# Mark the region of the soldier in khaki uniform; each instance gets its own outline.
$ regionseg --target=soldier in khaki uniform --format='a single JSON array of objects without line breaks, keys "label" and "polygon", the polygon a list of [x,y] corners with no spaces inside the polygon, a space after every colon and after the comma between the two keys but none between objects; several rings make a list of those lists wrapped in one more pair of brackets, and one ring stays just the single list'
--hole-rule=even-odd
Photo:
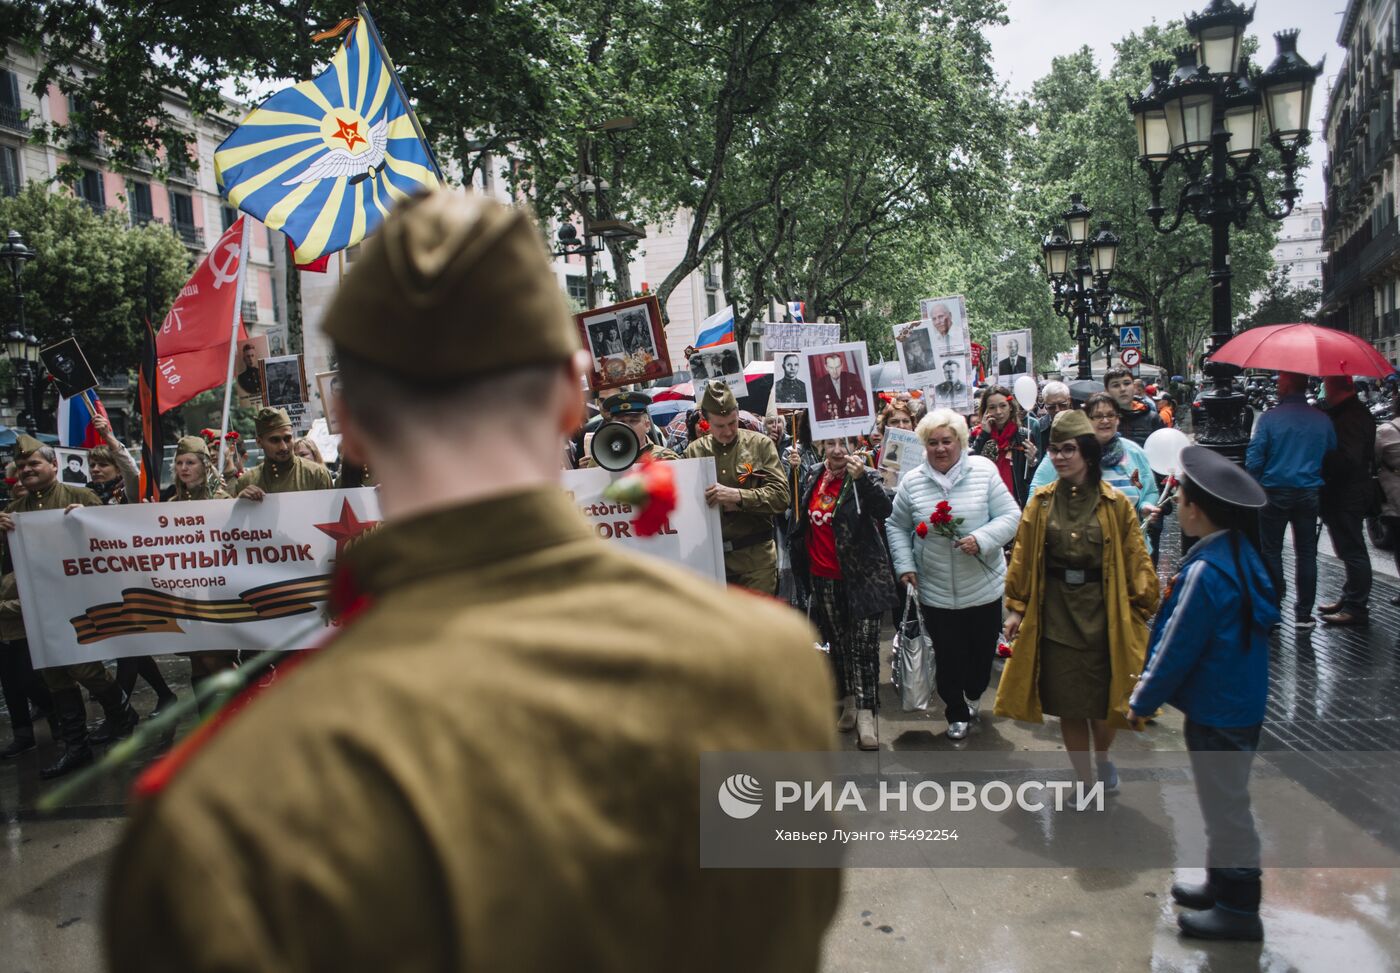
[{"label": "soldier in khaki uniform", "polygon": [[259,501],[269,494],[332,489],[332,481],[329,471],[322,465],[309,462],[295,455],[293,448],[295,437],[292,424],[285,409],[265,407],[256,414],[254,421],[257,440],[264,453],[264,461],[239,477],[233,492],[236,498]]},{"label": "soldier in khaki uniform", "polygon": [[711,432],[691,443],[684,453],[685,458],[714,457],[718,483],[707,488],[706,501],[712,507],[720,507],[726,574],[728,582],[771,595],[777,590],[777,558],[772,517],[785,511],[792,497],[773,442],[766,434],[740,428],[737,403],[731,389],[724,381],[710,381],[705,387],[700,406]]},{"label": "soldier in khaki uniform", "polygon": [[[627,391],[610,397],[602,405],[606,420],[620,422],[630,427],[635,435],[639,445],[638,463],[648,454],[661,461],[673,461],[681,458],[677,453],[664,446],[658,445],[648,436],[653,425],[647,408],[651,403],[651,397],[642,391]],[[591,455],[585,455],[579,462],[579,468],[590,468],[596,465]]]},{"label": "soldier in khaki uniform", "polygon": [[[54,721],[62,746],[62,752],[56,761],[40,770],[40,776],[47,779],[59,776],[92,762],[91,743],[103,743],[130,734],[140,718],[126,701],[112,676],[101,662],[91,662],[43,669],[42,675],[53,702]],[[16,527],[13,515],[42,510],[65,510],[78,506],[101,506],[99,498],[88,489],[59,483],[57,459],[53,449],[26,435],[19,438],[17,449],[19,476],[27,491],[26,495],[9,503],[0,514],[0,529],[8,533]],[[103,709],[104,721],[89,735],[86,723],[86,708],[79,687],[84,687]],[[12,621],[22,624],[22,614]],[[6,545],[6,561],[11,556]]]},{"label": "soldier in khaki uniform", "polygon": [[325,317],[346,391],[337,408],[343,437],[379,473],[384,525],[346,550],[333,583],[337,610],[350,613],[331,645],[279,677],[182,760],[179,749],[147,782],[169,782],[139,803],[113,859],[104,934],[112,970],[616,971],[815,970],[838,895],[838,871],[700,869],[699,757],[705,750],[806,751],[831,748],[830,681],[809,627],[787,607],[747,598],[598,538],[557,482],[560,443],[580,422],[579,380],[587,364],[539,232],[528,214],[471,194],[441,190],[399,203],[358,257]]}]

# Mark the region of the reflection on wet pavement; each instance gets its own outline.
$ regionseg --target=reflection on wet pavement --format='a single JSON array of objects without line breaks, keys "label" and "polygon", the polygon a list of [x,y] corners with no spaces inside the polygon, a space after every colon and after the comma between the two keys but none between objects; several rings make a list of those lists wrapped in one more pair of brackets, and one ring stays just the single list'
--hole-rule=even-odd
[{"label": "reflection on wet pavement", "polygon": [[[1245,971],[1340,970],[1350,973],[1400,969],[1400,878],[1390,869],[1268,869],[1264,879],[1265,944],[1214,944],[1180,939],[1168,890],[1174,874],[1165,868],[938,868],[848,869],[842,904],[825,943],[825,971],[1045,971]],[[1271,645],[1273,676],[1265,734],[1267,747],[1315,754],[1318,776],[1299,794],[1310,802],[1334,801],[1346,790],[1347,826],[1368,830],[1368,813],[1392,822],[1400,802],[1400,779],[1364,779],[1348,769],[1344,751],[1400,750],[1400,723],[1392,712],[1400,691],[1400,611],[1388,603],[1397,590],[1393,575],[1377,574],[1371,626],[1365,629],[1281,630]],[[7,828],[0,858],[0,973],[100,970],[98,928],[104,869],[122,824],[125,781],[111,781],[56,820],[35,821],[31,806],[40,789],[36,769],[52,755],[47,728],[39,723],[40,750],[0,764],[0,810]],[[970,749],[987,751],[1060,750],[1058,728],[984,719],[961,746],[948,741],[937,701],[928,713],[903,713],[888,686],[886,668],[878,759],[894,767],[903,751]],[[1116,751],[1183,750],[1180,716],[1172,710],[1145,734],[1120,734]],[[1321,597],[1339,590],[1341,567],[1327,552],[1320,557]],[[161,670],[180,693],[189,687],[185,660],[165,659]],[[144,714],[155,702],[143,683],[133,703]],[[1181,877],[1199,881],[1199,874],[1183,869]]]}]

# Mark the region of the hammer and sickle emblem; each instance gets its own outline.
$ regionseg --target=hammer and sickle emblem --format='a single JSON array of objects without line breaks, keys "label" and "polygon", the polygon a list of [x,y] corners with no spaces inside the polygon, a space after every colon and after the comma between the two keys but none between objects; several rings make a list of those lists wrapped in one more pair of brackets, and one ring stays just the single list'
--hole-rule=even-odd
[{"label": "hammer and sickle emblem", "polygon": [[229,268],[236,265],[240,257],[240,244],[230,243],[224,246],[223,250],[227,257],[222,265],[216,263],[211,254],[210,263],[210,268],[214,278],[214,289],[220,289],[223,284],[235,281],[237,276],[237,269],[230,271]]}]

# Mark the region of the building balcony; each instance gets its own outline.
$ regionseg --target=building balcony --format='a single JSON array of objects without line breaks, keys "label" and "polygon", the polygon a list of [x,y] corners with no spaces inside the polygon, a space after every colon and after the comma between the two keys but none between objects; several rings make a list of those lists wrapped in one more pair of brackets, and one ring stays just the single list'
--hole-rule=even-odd
[{"label": "building balcony", "polygon": [[17,106],[0,104],[0,128],[27,135],[31,129],[23,116],[23,110]]},{"label": "building balcony", "polygon": [[194,171],[186,164],[175,162],[168,166],[168,181],[181,183],[190,186],[195,186],[198,182]]},{"label": "building balcony", "polygon": [[[1370,282],[1400,269],[1400,225],[1394,219],[1359,246],[1350,241],[1339,253],[1333,254],[1324,266],[1323,285],[1323,306],[1332,307],[1346,300],[1357,288],[1357,284]],[[1369,227],[1364,227],[1357,235],[1369,232]]]},{"label": "building balcony", "polygon": [[1382,338],[1395,336],[1400,333],[1400,310],[1391,310],[1382,314],[1378,324],[1378,337]]},{"label": "building balcony", "polygon": [[203,230],[191,223],[172,221],[172,227],[186,245],[194,249],[203,251],[204,245],[204,237]]}]

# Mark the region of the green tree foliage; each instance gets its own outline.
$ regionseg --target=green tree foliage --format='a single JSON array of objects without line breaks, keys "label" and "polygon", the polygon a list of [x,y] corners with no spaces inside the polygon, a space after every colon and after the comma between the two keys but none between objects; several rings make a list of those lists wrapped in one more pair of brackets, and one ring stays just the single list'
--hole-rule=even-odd
[{"label": "green tree foliage", "polygon": [[[0,200],[0,230],[18,230],[37,255],[22,272],[26,326],[46,344],[70,335],[76,338],[97,375],[123,375],[136,366],[144,330],[148,298],[153,303],[156,326],[191,272],[192,260],[181,240],[167,227],[155,223],[132,229],[121,212],[110,211],[100,216],[64,190],[55,192],[40,184],[32,184],[17,196]],[[9,274],[0,275],[0,302],[6,321],[12,321],[16,308],[14,286]]]},{"label": "green tree foliage", "polygon": [[[1004,146],[1012,121],[995,87],[984,28],[1003,19],[988,4],[926,4],[903,0],[890,3],[833,5],[824,11],[819,27],[800,42],[831,53],[826,58],[797,60],[795,82],[784,90],[793,103],[779,125],[768,122],[747,139],[721,194],[724,212],[730,213],[770,184],[773,201],[740,228],[721,234],[725,265],[733,272],[725,290],[739,297],[741,339],[754,315],[766,309],[769,299],[805,301],[809,315],[830,315],[847,322],[849,334],[891,353],[890,325],[916,317],[918,298],[928,296],[928,257],[944,254],[963,239],[957,230],[989,220],[1006,183]],[[775,159],[799,162],[785,172]]]},{"label": "green tree foliage", "polygon": [[1278,267],[1269,272],[1263,290],[1255,296],[1255,304],[1248,314],[1239,321],[1239,330],[1266,325],[1304,322],[1314,323],[1321,299],[1321,286],[1315,282],[1303,285],[1294,285],[1290,280],[1288,268]]},{"label": "green tree foliage", "polygon": [[[1109,221],[1122,241],[1112,285],[1128,300],[1145,309],[1149,323],[1147,352],[1173,374],[1193,366],[1210,331],[1210,291],[1206,275],[1210,256],[1210,231],[1187,215],[1173,233],[1159,234],[1148,219],[1149,181],[1136,160],[1136,135],[1126,100],[1147,86],[1152,61],[1171,59],[1171,50],[1189,40],[1180,21],[1163,26],[1151,25],[1115,44],[1116,60],[1106,76],[1101,75],[1088,48],[1054,60],[1050,74],[1035,83],[1026,109],[1025,125],[1035,133],[1017,167],[1024,211],[1041,214],[1036,226],[1037,237],[1058,222],[1071,192],[1081,192],[1097,220]],[[1249,310],[1250,294],[1262,287],[1271,264],[1277,225],[1254,212],[1243,227],[1231,230],[1232,299],[1236,316]],[[1178,167],[1168,174],[1163,202],[1169,209],[1163,226],[1170,225],[1183,178]],[[1277,155],[1267,149],[1259,172],[1276,171]]]}]

